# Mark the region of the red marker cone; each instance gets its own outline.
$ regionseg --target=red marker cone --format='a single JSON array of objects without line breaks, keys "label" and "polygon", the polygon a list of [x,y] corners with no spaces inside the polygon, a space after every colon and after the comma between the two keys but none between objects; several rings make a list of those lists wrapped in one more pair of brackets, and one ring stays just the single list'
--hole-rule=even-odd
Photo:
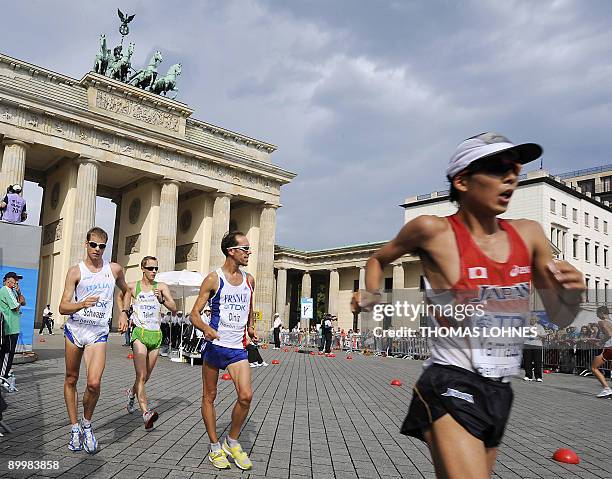
[{"label": "red marker cone", "polygon": [[548,369],[544,369],[543,372],[543,373],[548,374],[552,373],[552,370]]},{"label": "red marker cone", "polygon": [[400,380],[398,379],[394,379],[391,381],[391,385],[394,386],[401,386],[402,384]]},{"label": "red marker cone", "polygon": [[352,360],[353,359],[351,355],[349,355],[345,358],[348,360]]},{"label": "red marker cone", "polygon": [[223,380],[231,380],[231,375],[228,373],[224,373],[221,378]]},{"label": "red marker cone", "polygon": [[311,356],[315,356],[317,354],[313,351],[311,351],[310,354]]},{"label": "red marker cone", "polygon": [[42,342],[46,342],[46,339],[42,338],[41,339],[40,337],[39,342],[44,343]]},{"label": "red marker cone", "polygon": [[276,360],[272,360],[271,362],[273,365],[277,365],[280,364],[280,361],[275,359]]},{"label": "red marker cone", "polygon": [[326,356],[330,358],[334,358],[337,356],[333,353],[330,353]]},{"label": "red marker cone", "polygon": [[288,352],[290,350],[288,348],[284,348],[284,352]]},{"label": "red marker cone", "polygon": [[558,448],[553,455],[553,459],[559,462],[570,464],[579,464],[580,460],[577,454],[573,450],[566,448]]},{"label": "red marker cone", "polygon": [[133,357],[134,357],[132,353],[129,353],[127,356],[128,359],[133,359]]},{"label": "red marker cone", "polygon": [[324,355],[324,352],[320,351],[318,353],[319,356]]},{"label": "red marker cone", "polygon": [[295,348],[294,351],[295,352],[299,352],[299,348]]}]

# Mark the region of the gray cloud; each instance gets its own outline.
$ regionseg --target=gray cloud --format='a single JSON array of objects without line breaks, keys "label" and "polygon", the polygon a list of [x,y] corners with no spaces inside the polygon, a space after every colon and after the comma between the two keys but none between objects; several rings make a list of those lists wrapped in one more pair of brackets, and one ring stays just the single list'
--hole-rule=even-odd
[{"label": "gray cloud", "polygon": [[[611,4],[606,1],[501,1],[314,1],[247,0],[241,1],[184,1],[177,6],[158,1],[125,1],[121,8],[137,15],[131,27],[130,39],[136,42],[135,64],[144,64],[155,47],[164,51],[165,67],[182,60],[181,99],[195,109],[196,117],[279,145],[274,162],[300,175],[282,191],[283,208],[278,211],[277,243],[310,249],[391,238],[402,223],[402,210],[396,206],[408,196],[446,187],[442,173],[454,146],[464,138],[485,130],[499,131],[516,141],[538,140],[545,147],[545,167],[554,172],[610,163],[612,53]],[[3,6],[10,19],[0,32],[3,53],[79,78],[92,66],[99,32],[118,40],[115,4],[111,2],[26,1]]]}]

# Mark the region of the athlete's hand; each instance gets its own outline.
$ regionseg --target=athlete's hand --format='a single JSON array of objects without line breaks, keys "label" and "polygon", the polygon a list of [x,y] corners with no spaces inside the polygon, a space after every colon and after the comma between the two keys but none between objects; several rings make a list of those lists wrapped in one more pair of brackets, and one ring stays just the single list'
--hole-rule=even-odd
[{"label": "athlete's hand", "polygon": [[161,302],[163,298],[163,296],[161,292],[160,292],[158,288],[156,288],[153,290],[155,295],[158,302]]},{"label": "athlete's hand", "polygon": [[207,324],[204,324],[203,333],[204,331],[204,336],[206,340],[211,341],[219,338],[218,332]]},{"label": "athlete's hand", "polygon": [[258,341],[259,339],[257,335],[256,334],[255,328],[252,326],[251,326],[247,328],[247,336],[254,341]]},{"label": "athlete's hand", "polygon": [[566,261],[562,260],[555,260],[548,264],[549,269],[555,280],[563,290],[560,293],[560,297],[563,302],[574,305],[579,304],[582,300],[582,293],[586,290],[586,285],[582,273]]},{"label": "athlete's hand", "polygon": [[124,318],[128,315],[124,315],[123,311],[119,318],[119,324],[118,329],[119,333],[123,334],[124,333],[128,330],[128,321]]},{"label": "athlete's hand", "polygon": [[362,311],[368,312],[371,311],[372,307],[380,302],[381,298],[381,293],[372,293],[365,291],[358,291],[353,294],[351,302],[351,311],[356,314],[360,313]]},{"label": "athlete's hand", "polygon": [[93,296],[85,298],[81,303],[82,307],[83,308],[88,308],[92,307],[96,305],[99,299],[99,296]]}]

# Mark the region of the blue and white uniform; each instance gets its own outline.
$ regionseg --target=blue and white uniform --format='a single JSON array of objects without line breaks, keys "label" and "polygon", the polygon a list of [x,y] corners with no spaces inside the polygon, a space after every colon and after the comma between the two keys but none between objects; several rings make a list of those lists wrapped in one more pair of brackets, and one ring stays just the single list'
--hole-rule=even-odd
[{"label": "blue and white uniform", "polygon": [[202,357],[204,361],[220,369],[225,369],[230,364],[247,359],[246,344],[246,329],[250,311],[253,292],[251,286],[248,282],[246,273],[242,272],[242,282],[237,286],[231,285],[225,277],[221,268],[216,270],[219,280],[219,287],[214,295],[209,301],[211,312],[209,325],[218,332],[219,338],[210,342],[206,342],[202,352]]},{"label": "blue and white uniform", "polygon": [[83,262],[79,262],[80,280],[75,289],[74,302],[79,302],[89,297],[98,296],[98,301],[94,306],[80,310],[70,316],[64,327],[65,336],[77,347],[82,348],[90,344],[107,341],[112,318],[113,302],[113,295],[116,281],[109,263],[105,261],[102,268],[99,272],[91,272]]}]

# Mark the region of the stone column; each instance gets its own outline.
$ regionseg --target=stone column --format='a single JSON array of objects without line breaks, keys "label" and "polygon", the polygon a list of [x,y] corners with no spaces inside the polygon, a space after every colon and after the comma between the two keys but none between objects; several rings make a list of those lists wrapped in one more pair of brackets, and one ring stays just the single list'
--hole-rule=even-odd
[{"label": "stone column", "polygon": [[86,252],[84,246],[87,231],[93,227],[95,222],[97,183],[99,162],[91,158],[81,157],[77,160],[78,164],[74,214],[70,253],[70,265],[74,265],[84,259]]},{"label": "stone column", "polygon": [[212,271],[222,266],[225,261],[225,257],[221,249],[221,241],[224,235],[228,232],[230,216],[230,204],[231,194],[221,192],[214,195],[212,228],[209,269]]},{"label": "stone column", "polygon": [[8,185],[18,184],[23,187],[25,177],[26,159],[26,154],[30,145],[22,141],[5,138],[3,141],[4,149],[2,160],[2,164],[0,172],[0,192],[4,198]]},{"label": "stone column", "polygon": [[113,243],[111,258],[111,262],[117,262],[118,253],[119,249],[119,236],[120,230],[121,216],[122,196],[120,195],[110,200],[115,204],[116,208],[114,228]]},{"label": "stone column", "polygon": [[393,264],[393,289],[404,289],[404,269],[402,263],[398,264]]},{"label": "stone column", "polygon": [[279,314],[286,328],[288,326],[285,320],[286,293],[287,285],[287,270],[283,268],[279,268],[277,271],[276,288],[276,303],[275,312]]},{"label": "stone column", "polygon": [[177,222],[178,200],[179,187],[180,183],[176,180],[164,179],[161,183],[160,205],[157,236],[156,247],[156,255],[158,262],[160,272],[169,271],[173,271],[175,266]]},{"label": "stone column", "polygon": [[[311,276],[308,271],[304,271],[302,278],[301,291],[301,298],[312,298]],[[310,319],[304,319],[300,317],[300,328],[304,328],[309,329]],[[300,312],[301,310],[301,304],[300,306]]]},{"label": "stone column", "polygon": [[339,272],[335,269],[330,270],[329,292],[328,311],[332,316],[337,316],[338,312],[339,283]]},{"label": "stone column", "polygon": [[[362,291],[366,289],[365,276],[366,271],[364,266],[360,267],[359,268],[359,281],[358,285],[359,291]],[[362,320],[364,316],[364,313],[359,312],[361,313],[358,313],[358,321],[357,326],[360,330],[361,328]]]},{"label": "stone column", "polygon": [[279,205],[265,204],[261,211],[260,222],[260,233],[256,282],[255,299],[255,310],[262,312],[262,320],[261,325],[257,330],[263,334],[267,334],[271,326],[271,321],[273,309],[273,305],[272,300],[274,288],[274,255],[275,233],[276,210]]}]

